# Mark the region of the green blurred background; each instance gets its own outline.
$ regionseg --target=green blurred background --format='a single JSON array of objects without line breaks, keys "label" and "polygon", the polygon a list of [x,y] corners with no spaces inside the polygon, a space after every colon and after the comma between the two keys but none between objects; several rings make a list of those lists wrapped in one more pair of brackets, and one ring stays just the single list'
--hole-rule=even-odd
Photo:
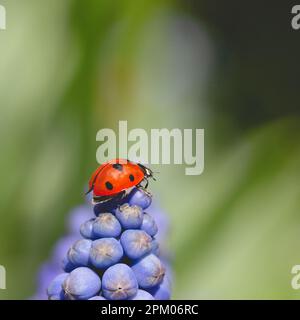
[{"label": "green blurred background", "polygon": [[205,172],[199,176],[185,176],[183,165],[164,165],[155,167],[160,173],[157,181],[150,186],[169,215],[171,230],[168,246],[172,253],[175,277],[173,298],[190,299],[277,299],[300,298],[300,292],[291,288],[291,267],[300,263],[300,164],[299,77],[299,32],[290,29],[291,7],[287,1],[229,1],[204,0],[194,1],[141,0],[137,1],[73,0],[0,0],[7,10],[7,30],[0,32],[0,124],[1,138],[0,263],[7,269],[7,290],[0,290],[1,299],[26,299],[34,293],[36,274],[40,264],[47,258],[56,240],[63,234],[66,216],[70,209],[84,201],[83,191],[90,174],[96,168],[96,131],[106,127],[116,129],[120,120],[128,120],[129,128],[205,128]]}]

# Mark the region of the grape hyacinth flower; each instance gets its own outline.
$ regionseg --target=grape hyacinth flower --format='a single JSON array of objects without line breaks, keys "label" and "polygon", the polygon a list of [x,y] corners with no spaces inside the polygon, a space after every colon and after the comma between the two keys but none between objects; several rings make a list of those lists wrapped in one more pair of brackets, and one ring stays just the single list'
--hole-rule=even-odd
[{"label": "grape hyacinth flower", "polygon": [[[150,206],[153,198],[146,190],[139,188],[133,188],[125,198],[110,200],[102,203],[98,203],[93,207],[94,217],[88,214],[77,230],[77,239],[70,245],[63,258],[61,274],[56,274],[48,286],[48,298],[59,300],[170,300],[172,279],[167,257],[159,249],[159,245],[163,238],[160,226],[164,233],[168,226],[165,217],[160,217],[159,209],[155,208],[152,215]],[[79,231],[82,237],[78,236]]]}]

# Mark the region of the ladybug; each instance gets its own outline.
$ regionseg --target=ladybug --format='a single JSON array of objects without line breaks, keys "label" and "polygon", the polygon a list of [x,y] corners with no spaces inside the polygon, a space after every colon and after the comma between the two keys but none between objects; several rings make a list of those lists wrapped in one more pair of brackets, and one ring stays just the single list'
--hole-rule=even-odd
[{"label": "ladybug", "polygon": [[[152,170],[141,164],[133,162],[129,160],[121,159],[114,159],[99,166],[92,175],[89,182],[89,189],[87,193],[93,192],[93,200],[97,203],[110,200],[116,198],[125,196],[126,190],[135,187],[147,189],[148,185],[148,178],[154,179]],[[140,184],[145,181],[147,183],[144,187]]]}]

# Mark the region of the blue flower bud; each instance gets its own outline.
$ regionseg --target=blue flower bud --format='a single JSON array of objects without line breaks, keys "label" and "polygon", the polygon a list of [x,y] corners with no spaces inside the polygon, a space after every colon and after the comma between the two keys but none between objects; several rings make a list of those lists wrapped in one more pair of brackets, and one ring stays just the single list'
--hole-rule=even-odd
[{"label": "blue flower bud", "polygon": [[135,205],[131,206],[128,204],[124,204],[117,209],[115,214],[117,218],[120,222],[124,229],[137,229],[141,227],[143,220],[143,214],[142,209],[138,206]]},{"label": "blue flower bud", "polygon": [[77,267],[82,266],[88,266],[89,262],[90,251],[92,244],[92,240],[84,239],[82,239],[77,241],[73,244],[68,252],[68,259],[71,263],[72,265]]},{"label": "blue flower bud", "polygon": [[102,238],[104,239],[100,239],[93,241],[92,246],[90,252],[90,261],[94,267],[102,269],[102,268],[106,268],[120,261],[120,260],[123,256],[123,249],[119,242],[115,239],[113,238]]},{"label": "blue flower bud", "polygon": [[68,275],[63,283],[63,287],[66,297],[71,300],[85,300],[90,298],[98,294],[101,288],[101,281],[99,277],[95,272],[90,269],[86,267],[80,267],[72,271],[69,275]]},{"label": "blue flower bud", "polygon": [[134,259],[138,259],[140,258],[151,251],[152,247],[151,245],[152,239],[145,231],[139,230],[134,230],[130,229],[123,232],[121,236],[120,241],[123,247],[125,253],[129,258]]},{"label": "blue flower bud", "polygon": [[109,213],[101,213],[95,220],[93,224],[93,234],[96,238],[109,237],[117,237],[120,235],[121,231],[121,226],[119,222],[115,216],[113,214]]},{"label": "blue flower bud", "polygon": [[147,214],[149,214],[155,221],[158,228],[158,232],[155,236],[158,241],[162,244],[164,243],[169,232],[169,220],[167,214],[158,207],[156,203],[153,203],[147,210]]},{"label": "blue flower bud", "polygon": [[148,233],[151,236],[155,236],[158,231],[158,228],[153,217],[146,213],[144,213],[143,220],[142,224],[141,229]]},{"label": "blue flower bud", "polygon": [[93,239],[95,238],[93,234],[93,224],[95,220],[96,219],[90,219],[83,223],[80,227],[80,234],[85,238],[89,239]]},{"label": "blue flower bud", "polygon": [[139,188],[133,188],[127,197],[126,200],[130,205],[136,205],[142,208],[142,210],[146,209],[147,208],[151,205],[152,201],[152,195],[147,191],[143,189]]},{"label": "blue flower bud", "polygon": [[150,288],[159,285],[163,280],[165,272],[165,268],[159,258],[153,254],[150,254],[137,261],[132,267],[133,270],[138,281],[139,286],[142,288]]},{"label": "blue flower bud", "polygon": [[157,300],[170,300],[171,292],[171,282],[170,278],[168,274],[166,274],[161,284],[155,287],[148,289],[148,291],[152,294],[156,301]]},{"label": "blue flower bud", "polygon": [[64,300],[64,292],[62,287],[63,283],[69,274],[67,273],[62,273],[55,277],[50,284],[47,290],[47,295],[48,293],[49,300]]},{"label": "blue flower bud", "polygon": [[151,252],[157,256],[159,257],[160,255],[160,249],[158,241],[155,239],[153,239],[151,243]]},{"label": "blue flower bud", "polygon": [[139,289],[137,293],[133,298],[129,299],[130,300],[155,300],[154,298],[149,292]]},{"label": "blue flower bud", "polygon": [[67,254],[69,250],[73,243],[80,239],[81,239],[81,237],[77,235],[69,235],[71,236],[66,236],[60,239],[55,246],[52,253],[52,260],[61,263],[61,262]]},{"label": "blue flower bud", "polygon": [[135,296],[138,290],[138,285],[137,280],[131,268],[124,264],[119,263],[109,268],[104,272],[102,280],[102,291],[103,295],[106,299],[113,300],[122,300],[129,299]]},{"label": "blue flower bud", "polygon": [[108,300],[104,298],[105,297],[99,296],[95,296],[87,300]]},{"label": "blue flower bud", "polygon": [[68,256],[65,256],[62,261],[62,269],[66,272],[70,272],[76,268],[76,266],[69,260]]}]

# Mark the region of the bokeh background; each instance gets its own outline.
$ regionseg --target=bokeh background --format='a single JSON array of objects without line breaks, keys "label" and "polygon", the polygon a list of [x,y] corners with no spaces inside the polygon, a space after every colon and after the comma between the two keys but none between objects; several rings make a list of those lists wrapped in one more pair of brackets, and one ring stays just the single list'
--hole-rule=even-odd
[{"label": "bokeh background", "polygon": [[66,216],[72,207],[84,202],[83,190],[91,172],[96,168],[96,131],[106,127],[116,129],[120,120],[128,120],[129,128],[205,128],[205,172],[199,176],[184,176],[184,165],[161,165],[154,168],[160,172],[157,182],[151,184],[151,188],[169,217],[171,228],[168,245],[173,258],[174,278],[174,299],[299,299],[300,292],[291,288],[291,266],[300,263],[300,161],[299,80],[300,32],[291,29],[291,4],[287,1],[227,1],[205,0],[194,1],[140,0],[135,1],[77,0],[0,0],[7,10],[7,31],[0,31],[0,136],[1,146],[0,169],[0,263],[7,269],[7,290],[0,290],[0,299],[26,299],[35,292],[38,267],[48,257],[55,242],[64,232]]}]

